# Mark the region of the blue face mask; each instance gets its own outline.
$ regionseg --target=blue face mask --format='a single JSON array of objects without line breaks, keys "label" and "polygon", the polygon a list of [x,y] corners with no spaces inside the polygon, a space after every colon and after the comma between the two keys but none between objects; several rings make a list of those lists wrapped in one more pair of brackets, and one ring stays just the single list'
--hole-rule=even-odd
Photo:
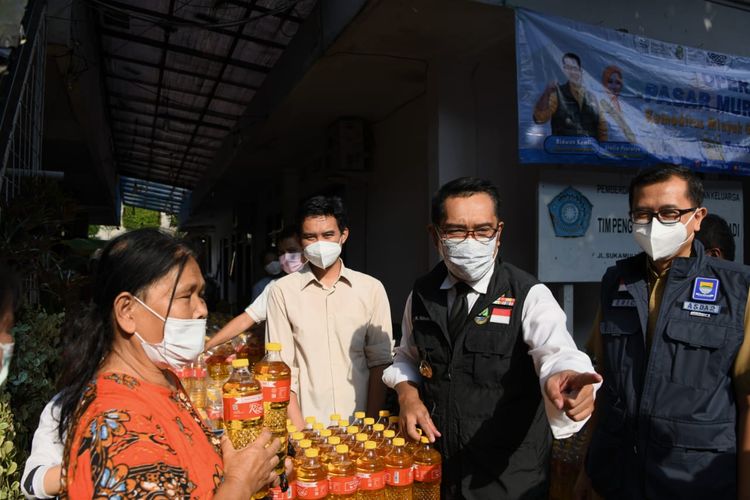
[{"label": "blue face mask", "polygon": [[2,351],[2,364],[0,370],[0,386],[3,386],[7,378],[9,372],[9,368],[12,357],[14,345],[12,342],[8,344],[0,344],[0,351]]}]

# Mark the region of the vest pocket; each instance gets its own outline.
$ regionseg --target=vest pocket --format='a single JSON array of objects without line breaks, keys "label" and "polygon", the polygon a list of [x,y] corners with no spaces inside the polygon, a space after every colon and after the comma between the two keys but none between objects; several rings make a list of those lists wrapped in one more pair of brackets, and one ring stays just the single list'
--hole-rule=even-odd
[{"label": "vest pocket", "polygon": [[465,349],[473,359],[473,367],[472,371],[474,383],[496,385],[500,383],[508,369],[514,344],[514,337],[507,329],[502,331],[492,331],[470,330],[467,334],[465,341]]},{"label": "vest pocket", "polygon": [[671,367],[670,380],[675,383],[705,389],[718,389],[719,377],[725,365],[722,358],[723,351],[721,347],[725,344],[727,333],[727,328],[718,326],[708,327],[704,324],[688,321],[672,319],[668,324],[665,332],[667,339],[667,346],[671,360]]}]

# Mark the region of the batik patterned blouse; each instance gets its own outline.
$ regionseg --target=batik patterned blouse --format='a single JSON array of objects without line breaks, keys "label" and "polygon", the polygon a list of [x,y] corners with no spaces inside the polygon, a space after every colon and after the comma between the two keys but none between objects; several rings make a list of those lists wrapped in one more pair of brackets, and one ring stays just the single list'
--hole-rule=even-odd
[{"label": "batik patterned blouse", "polygon": [[219,442],[205,426],[181,386],[177,391],[138,380],[125,374],[105,373],[99,375],[87,388],[75,415],[76,426],[66,445],[63,469],[63,498],[78,499],[106,498],[111,499],[211,498],[221,481],[223,473]]}]

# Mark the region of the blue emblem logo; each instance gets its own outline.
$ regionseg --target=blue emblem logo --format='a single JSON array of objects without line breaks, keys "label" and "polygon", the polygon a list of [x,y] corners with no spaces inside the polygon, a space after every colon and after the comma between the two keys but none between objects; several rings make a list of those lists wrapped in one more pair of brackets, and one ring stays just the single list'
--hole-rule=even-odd
[{"label": "blue emblem logo", "polygon": [[695,300],[707,302],[715,302],[717,299],[719,287],[719,280],[717,279],[701,277],[697,277],[695,280],[692,295],[692,299]]},{"label": "blue emblem logo", "polygon": [[580,237],[584,236],[589,226],[592,210],[592,204],[584,195],[574,188],[569,186],[554,197],[548,205],[548,208],[556,237]]}]

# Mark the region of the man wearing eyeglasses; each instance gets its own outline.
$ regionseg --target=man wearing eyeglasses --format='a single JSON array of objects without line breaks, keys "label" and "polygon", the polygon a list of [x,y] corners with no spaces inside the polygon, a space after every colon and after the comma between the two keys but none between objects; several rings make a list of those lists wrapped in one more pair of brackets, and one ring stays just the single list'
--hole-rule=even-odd
[{"label": "man wearing eyeglasses", "polygon": [[501,260],[499,250],[503,225],[499,215],[499,197],[496,188],[486,180],[462,177],[442,186],[433,198],[430,234],[443,260],[429,274],[417,280],[407,301],[402,324],[403,336],[392,366],[384,371],[383,381],[398,392],[402,430],[415,440],[419,437],[417,425],[443,453],[441,499],[493,499],[546,498],[551,426],[555,437],[565,438],[578,431],[593,410],[594,385],[601,381],[587,356],[578,350],[566,329],[565,316],[549,290],[529,274]]},{"label": "man wearing eyeglasses", "polygon": [[721,499],[750,498],[748,455],[750,451],[747,413],[750,390],[750,345],[746,341],[750,268],[706,255],[702,245],[695,237],[707,212],[703,206],[703,185],[694,173],[681,167],[667,166],[643,171],[631,181],[629,194],[630,212],[635,240],[644,251],[609,268],[602,279],[600,313],[591,340],[599,372],[603,375],[586,463],[587,476],[581,475],[577,489],[583,499],[589,482],[597,493],[609,499],[675,498],[686,499]]}]

